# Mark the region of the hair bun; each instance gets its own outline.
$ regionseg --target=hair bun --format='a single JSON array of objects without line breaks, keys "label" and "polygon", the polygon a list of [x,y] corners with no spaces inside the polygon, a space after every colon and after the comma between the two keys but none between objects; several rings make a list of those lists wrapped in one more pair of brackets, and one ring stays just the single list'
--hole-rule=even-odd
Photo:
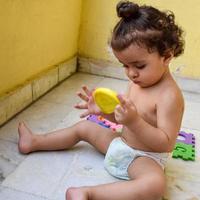
[{"label": "hair bun", "polygon": [[117,5],[117,13],[118,17],[120,17],[126,20],[135,19],[137,19],[140,15],[139,8],[138,4],[132,3],[134,2],[124,1],[120,1]]}]

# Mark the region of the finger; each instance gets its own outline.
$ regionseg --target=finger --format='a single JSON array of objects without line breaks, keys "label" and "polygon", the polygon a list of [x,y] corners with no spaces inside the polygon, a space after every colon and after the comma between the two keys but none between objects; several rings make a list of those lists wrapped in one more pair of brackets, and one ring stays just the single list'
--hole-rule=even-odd
[{"label": "finger", "polygon": [[97,88],[93,88],[91,91],[92,94],[96,89]]},{"label": "finger", "polygon": [[124,110],[122,106],[118,105],[115,107],[115,112],[118,114],[120,114],[124,113]]},{"label": "finger", "polygon": [[127,110],[129,110],[135,108],[135,105],[132,100],[128,99],[126,99],[126,101],[125,105]]},{"label": "finger", "polygon": [[89,97],[85,95],[80,92],[77,92],[77,95],[83,100],[87,102],[89,101]]},{"label": "finger", "polygon": [[82,86],[83,91],[85,92],[87,96],[91,96],[92,94],[92,93],[88,88],[88,87],[84,85],[85,86]]},{"label": "finger", "polygon": [[88,107],[87,103],[79,103],[74,106],[74,107],[78,109],[88,109]]},{"label": "finger", "polygon": [[121,95],[119,95],[117,96],[120,102],[120,103],[124,110],[128,110],[132,108],[134,106],[133,102],[129,99],[128,99],[125,97]]},{"label": "finger", "polygon": [[125,110],[126,106],[126,99],[121,95],[117,95],[118,98],[120,102],[120,104]]},{"label": "finger", "polygon": [[122,121],[124,114],[121,113],[116,111],[116,109],[114,113],[115,118],[118,123],[122,123]]}]

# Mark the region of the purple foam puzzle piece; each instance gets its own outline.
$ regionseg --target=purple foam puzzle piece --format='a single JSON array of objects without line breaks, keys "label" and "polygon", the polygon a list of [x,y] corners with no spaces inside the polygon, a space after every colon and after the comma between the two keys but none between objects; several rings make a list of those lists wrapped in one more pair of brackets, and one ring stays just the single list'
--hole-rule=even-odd
[{"label": "purple foam puzzle piece", "polygon": [[101,116],[95,115],[89,115],[87,118],[87,120],[94,122],[106,128],[109,128],[113,130],[114,131],[121,132],[123,126],[121,124],[117,124],[110,121],[106,119]]},{"label": "purple foam puzzle piece", "polygon": [[105,125],[104,118],[103,117],[95,115],[89,115],[87,118],[87,120],[91,121],[100,125],[106,128],[110,128],[110,126],[106,124]]},{"label": "purple foam puzzle piece", "polygon": [[98,116],[94,115],[89,115],[87,118],[87,120],[89,120],[93,122],[99,123],[99,121]]},{"label": "purple foam puzzle piece", "polygon": [[181,142],[186,144],[193,145],[194,147],[195,143],[195,138],[193,134],[191,133],[187,133],[183,131],[180,131],[178,135],[184,138],[184,140],[178,139],[177,137],[177,142]]}]

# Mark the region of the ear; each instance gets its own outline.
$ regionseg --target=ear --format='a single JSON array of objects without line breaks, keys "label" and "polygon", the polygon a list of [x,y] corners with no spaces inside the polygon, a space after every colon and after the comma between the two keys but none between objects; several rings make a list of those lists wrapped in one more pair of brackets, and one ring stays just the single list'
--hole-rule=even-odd
[{"label": "ear", "polygon": [[166,51],[163,57],[164,57],[164,60],[163,61],[165,66],[169,66],[170,62],[174,56],[174,55],[173,51],[169,50],[167,51]]}]

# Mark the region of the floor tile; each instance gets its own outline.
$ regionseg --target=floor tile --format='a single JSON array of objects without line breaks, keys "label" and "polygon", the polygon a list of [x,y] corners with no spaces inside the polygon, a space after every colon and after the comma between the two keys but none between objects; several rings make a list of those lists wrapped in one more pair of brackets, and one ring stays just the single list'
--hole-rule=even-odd
[{"label": "floor tile", "polygon": [[[65,198],[65,192],[68,187],[86,185],[93,185],[117,181],[119,180],[108,174],[103,165],[104,156],[98,152],[88,144],[81,142],[71,150],[67,151],[37,152],[26,156],[19,153],[17,149],[18,134],[17,129],[18,124],[21,120],[27,122],[32,131],[38,134],[42,134],[54,130],[68,127],[79,121],[82,110],[73,109],[74,104],[81,101],[76,94],[82,85],[87,85],[91,88],[100,87],[108,87],[120,93],[124,92],[127,85],[127,81],[86,74],[82,73],[77,73],[69,78],[37,101],[0,128],[0,183],[2,182],[0,189],[0,200],[8,199],[9,200],[16,198],[24,200],[61,200]],[[166,166],[167,188],[165,199],[172,200],[195,200],[200,199],[200,143],[200,125],[199,121],[200,105],[200,94],[184,92],[185,102],[185,112],[182,125],[182,130],[195,134],[196,140],[196,160],[193,162],[170,158]]]}]

